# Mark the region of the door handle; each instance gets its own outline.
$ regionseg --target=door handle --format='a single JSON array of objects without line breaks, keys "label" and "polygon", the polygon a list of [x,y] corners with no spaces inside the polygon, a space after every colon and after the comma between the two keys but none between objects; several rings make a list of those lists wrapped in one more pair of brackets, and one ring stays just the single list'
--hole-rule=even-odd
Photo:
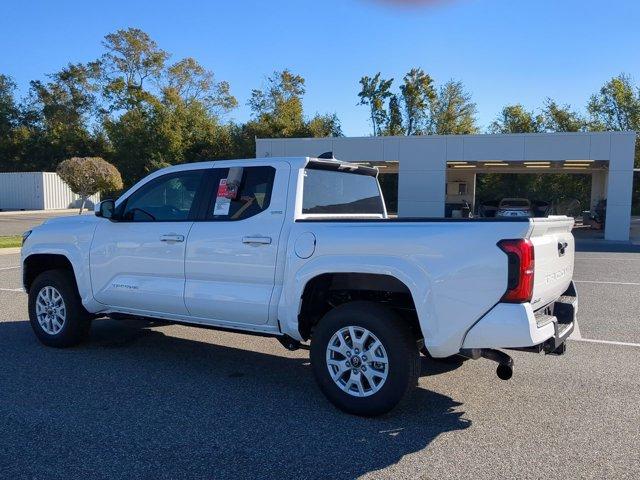
[{"label": "door handle", "polygon": [[271,237],[255,236],[247,236],[243,237],[242,242],[246,244],[262,244],[266,245],[271,244],[272,241]]},{"label": "door handle", "polygon": [[165,242],[184,242],[184,235],[172,234],[165,234],[160,236],[160,241]]}]

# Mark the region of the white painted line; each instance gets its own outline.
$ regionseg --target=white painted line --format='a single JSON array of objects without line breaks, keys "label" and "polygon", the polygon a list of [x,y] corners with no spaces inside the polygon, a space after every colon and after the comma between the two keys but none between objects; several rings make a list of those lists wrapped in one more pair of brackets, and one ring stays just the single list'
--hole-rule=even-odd
[{"label": "white painted line", "polygon": [[603,284],[624,285],[631,285],[640,286],[640,283],[628,282],[622,282],[600,281],[578,280],[574,280],[575,283],[584,283],[599,284]]},{"label": "white painted line", "polygon": [[9,267],[1,267],[0,270],[1,271],[5,270],[18,269],[21,267],[19,266],[13,266]]},{"label": "white painted line", "polygon": [[624,346],[640,347],[640,343],[622,342],[616,341],[600,340],[580,338],[580,339],[570,337],[569,339],[576,341],[583,342],[596,343],[613,345]]},{"label": "white painted line", "polygon": [[0,288],[0,292],[23,292],[25,291],[21,288],[12,289],[4,288]]},{"label": "white painted line", "polygon": [[623,261],[627,262],[632,261],[640,261],[640,259],[639,258],[635,258],[613,257],[575,257],[576,260],[598,260],[619,261]]}]

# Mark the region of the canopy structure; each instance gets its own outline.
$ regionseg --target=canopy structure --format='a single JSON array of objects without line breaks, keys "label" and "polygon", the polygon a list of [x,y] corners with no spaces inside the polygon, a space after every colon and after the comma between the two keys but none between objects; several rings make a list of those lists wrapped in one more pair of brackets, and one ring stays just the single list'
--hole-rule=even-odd
[{"label": "canopy structure", "polygon": [[593,209],[602,199],[607,201],[605,229],[605,240],[628,241],[631,215],[634,152],[636,132],[580,132],[576,133],[457,135],[440,135],[397,137],[351,137],[272,139],[256,139],[256,157],[283,156],[308,156],[315,157],[330,151],[334,157],[342,160],[378,166],[381,174],[398,172],[398,216],[444,217],[446,203],[456,200],[464,200],[473,205],[475,198],[475,180],[478,173],[497,172],[520,174],[570,173],[591,175],[591,192],[590,205],[584,205],[584,209]]}]

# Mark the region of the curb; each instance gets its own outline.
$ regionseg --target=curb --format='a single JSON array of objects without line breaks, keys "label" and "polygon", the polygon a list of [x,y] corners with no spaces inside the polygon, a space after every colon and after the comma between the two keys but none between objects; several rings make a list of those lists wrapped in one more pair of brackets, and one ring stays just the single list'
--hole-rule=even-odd
[{"label": "curb", "polygon": [[[71,214],[74,213],[78,214],[79,208],[74,209],[68,209],[36,210],[4,210],[0,211],[0,216],[27,215],[38,215],[57,214],[55,213],[63,214],[67,213]],[[90,211],[94,211],[91,208]]]}]

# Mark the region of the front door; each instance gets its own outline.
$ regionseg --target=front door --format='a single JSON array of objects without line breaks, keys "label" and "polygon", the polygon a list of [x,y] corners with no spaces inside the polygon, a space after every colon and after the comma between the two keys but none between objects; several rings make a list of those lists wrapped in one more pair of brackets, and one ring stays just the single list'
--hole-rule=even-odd
[{"label": "front door", "polygon": [[91,279],[95,299],[103,304],[125,310],[151,314],[187,314],[183,296],[185,281],[184,261],[187,237],[192,226],[196,198],[203,182],[204,170],[192,170],[171,173],[158,177],[144,184],[118,205],[116,221],[103,220],[96,230],[90,253]]},{"label": "front door", "polygon": [[269,306],[273,290],[279,237],[283,226],[289,170],[287,163],[275,166],[262,165],[228,168],[216,168],[212,170],[212,178],[206,182],[212,184],[209,201],[205,203],[204,221],[194,223],[188,239],[185,266],[186,283],[185,290],[185,302],[190,315],[211,323],[262,325],[269,320]]}]

